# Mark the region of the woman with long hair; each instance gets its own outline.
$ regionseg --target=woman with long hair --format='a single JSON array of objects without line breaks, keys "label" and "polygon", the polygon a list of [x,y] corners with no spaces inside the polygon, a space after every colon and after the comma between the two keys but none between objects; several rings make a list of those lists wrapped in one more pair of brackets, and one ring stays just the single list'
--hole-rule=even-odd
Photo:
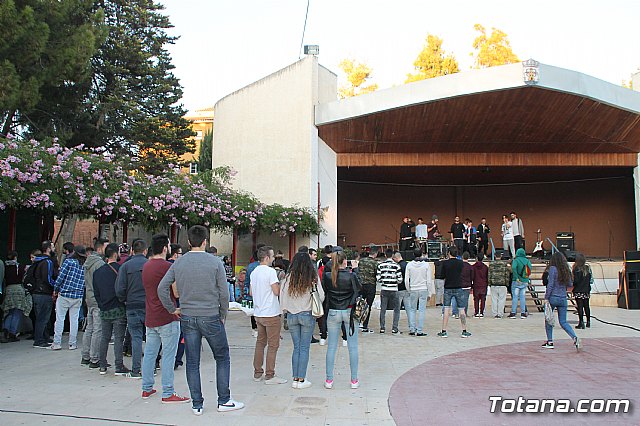
[{"label": "woman with long hair", "polygon": [[[560,252],[555,252],[552,257],[550,263],[548,279],[548,283],[545,295],[545,301],[550,304],[551,308],[557,310],[559,324],[573,340],[575,346],[578,351],[582,350],[582,345],[581,341],[567,322],[566,318],[567,312],[567,293],[568,289],[572,284],[572,274],[564,254]],[[553,326],[549,324],[545,321],[545,325],[547,340],[542,346],[543,348],[554,349],[553,336]]]},{"label": "woman with long hair", "polygon": [[287,316],[289,328],[293,343],[292,364],[293,377],[292,388],[300,389],[309,388],[313,384],[305,378],[309,359],[309,353],[313,331],[315,326],[315,320],[312,314],[312,291],[317,289],[321,299],[324,300],[324,292],[320,284],[315,265],[307,253],[297,253],[294,257],[290,266],[289,273],[284,277],[280,295],[280,305],[282,310]]},{"label": "woman with long hair", "polygon": [[331,271],[323,273],[323,280],[326,291],[328,312],[327,320],[328,336],[328,347],[326,357],[326,378],[324,386],[328,389],[333,388],[335,358],[342,324],[347,328],[347,343],[351,373],[351,388],[356,390],[359,386],[358,373],[358,332],[359,324],[351,325],[351,311],[361,287],[357,275],[347,270],[347,256],[342,250],[331,254],[332,262]]},{"label": "woman with long hair", "polygon": [[579,317],[579,322],[575,329],[585,329],[585,324],[583,320],[584,315],[586,314],[586,328],[590,328],[590,308],[589,303],[592,278],[592,272],[590,268],[586,263],[586,257],[581,253],[577,253],[575,262],[573,266],[573,293],[577,305]]}]

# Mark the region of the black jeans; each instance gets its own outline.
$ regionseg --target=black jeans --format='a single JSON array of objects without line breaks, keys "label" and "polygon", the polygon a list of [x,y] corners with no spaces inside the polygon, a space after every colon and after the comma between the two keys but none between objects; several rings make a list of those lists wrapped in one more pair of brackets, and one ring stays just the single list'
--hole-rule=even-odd
[{"label": "black jeans", "polygon": [[523,236],[517,235],[515,236],[514,237],[514,245],[516,250],[518,250],[520,248],[524,248],[524,241],[522,237]]},{"label": "black jeans", "polygon": [[486,258],[487,254],[488,248],[488,238],[484,238],[478,242],[478,251],[483,253],[483,254]]},{"label": "black jeans", "polygon": [[[361,292],[363,297],[365,297],[367,304],[371,307],[373,302],[375,298],[376,290],[376,284],[363,284]],[[371,312],[370,308],[363,323],[363,328],[368,329],[370,316]]]},{"label": "black jeans", "polygon": [[107,368],[107,354],[110,340],[113,333],[114,341],[114,349],[115,365],[116,371],[123,369],[123,348],[125,331],[127,322],[125,317],[113,320],[108,320],[102,319],[102,336],[100,346],[100,351],[99,355],[101,368]]},{"label": "black jeans", "polygon": [[36,317],[36,322],[34,332],[34,345],[38,345],[48,343],[49,339],[48,325],[50,319],[53,306],[53,300],[51,295],[37,294],[32,295],[33,301],[33,306]]}]

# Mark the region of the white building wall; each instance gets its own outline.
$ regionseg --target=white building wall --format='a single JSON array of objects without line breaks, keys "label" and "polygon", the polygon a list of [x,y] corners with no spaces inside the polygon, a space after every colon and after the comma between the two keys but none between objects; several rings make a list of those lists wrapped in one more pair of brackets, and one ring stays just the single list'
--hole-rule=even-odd
[{"label": "white building wall", "polygon": [[[216,120],[215,140],[213,146],[213,167],[228,165],[238,172],[233,183],[235,189],[249,192],[265,203],[307,207],[316,210],[318,206],[318,181],[321,187],[322,206],[328,206],[333,215],[328,215],[329,222],[323,224],[329,234],[322,236],[322,241],[336,242],[337,234],[337,196],[335,155],[318,137],[314,123],[315,105],[334,100],[337,96],[337,78],[333,73],[318,65],[317,57],[309,56],[229,95],[217,102],[214,109]],[[211,242],[222,252],[231,252],[231,236],[213,233]],[[272,236],[258,236],[258,241],[270,242],[288,256],[288,239]],[[297,235],[297,245],[309,245],[315,247],[318,236],[305,237]],[[245,247],[240,247],[238,258],[239,263],[244,263]],[[247,245],[243,238],[241,246]]]}]

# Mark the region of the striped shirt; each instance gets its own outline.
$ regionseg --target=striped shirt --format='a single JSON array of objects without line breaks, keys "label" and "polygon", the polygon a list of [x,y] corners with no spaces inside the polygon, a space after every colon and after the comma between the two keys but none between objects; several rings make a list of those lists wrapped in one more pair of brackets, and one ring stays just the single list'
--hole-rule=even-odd
[{"label": "striped shirt", "polygon": [[66,258],[63,263],[60,270],[59,275],[55,282],[54,289],[60,296],[75,299],[82,299],[84,294],[85,285],[83,268],[76,258]]},{"label": "striped shirt", "polygon": [[398,286],[403,280],[402,273],[400,265],[391,259],[388,259],[377,266],[377,271],[376,275],[377,283],[381,285],[381,290],[394,291],[398,291]]}]

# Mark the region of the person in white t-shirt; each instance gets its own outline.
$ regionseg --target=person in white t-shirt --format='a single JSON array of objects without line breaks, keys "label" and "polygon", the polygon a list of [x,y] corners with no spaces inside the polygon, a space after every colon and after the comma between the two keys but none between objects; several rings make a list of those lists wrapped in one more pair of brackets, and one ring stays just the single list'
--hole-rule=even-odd
[{"label": "person in white t-shirt", "polygon": [[515,251],[514,238],[512,230],[512,223],[509,216],[503,215],[502,235],[503,237],[503,249],[509,251],[512,259],[515,258]]},{"label": "person in white t-shirt", "polygon": [[[274,249],[268,245],[258,249],[257,256],[260,263],[252,272],[250,276],[250,292],[253,299],[254,309],[254,315],[257,325],[258,334],[254,354],[254,381],[258,382],[262,380],[264,375],[265,384],[284,384],[288,380],[275,376],[275,367],[276,357],[280,342],[281,318],[281,311],[278,298],[280,291],[280,284],[275,269],[270,266],[274,259]],[[263,368],[265,347],[267,348],[266,359],[266,372]]]}]

